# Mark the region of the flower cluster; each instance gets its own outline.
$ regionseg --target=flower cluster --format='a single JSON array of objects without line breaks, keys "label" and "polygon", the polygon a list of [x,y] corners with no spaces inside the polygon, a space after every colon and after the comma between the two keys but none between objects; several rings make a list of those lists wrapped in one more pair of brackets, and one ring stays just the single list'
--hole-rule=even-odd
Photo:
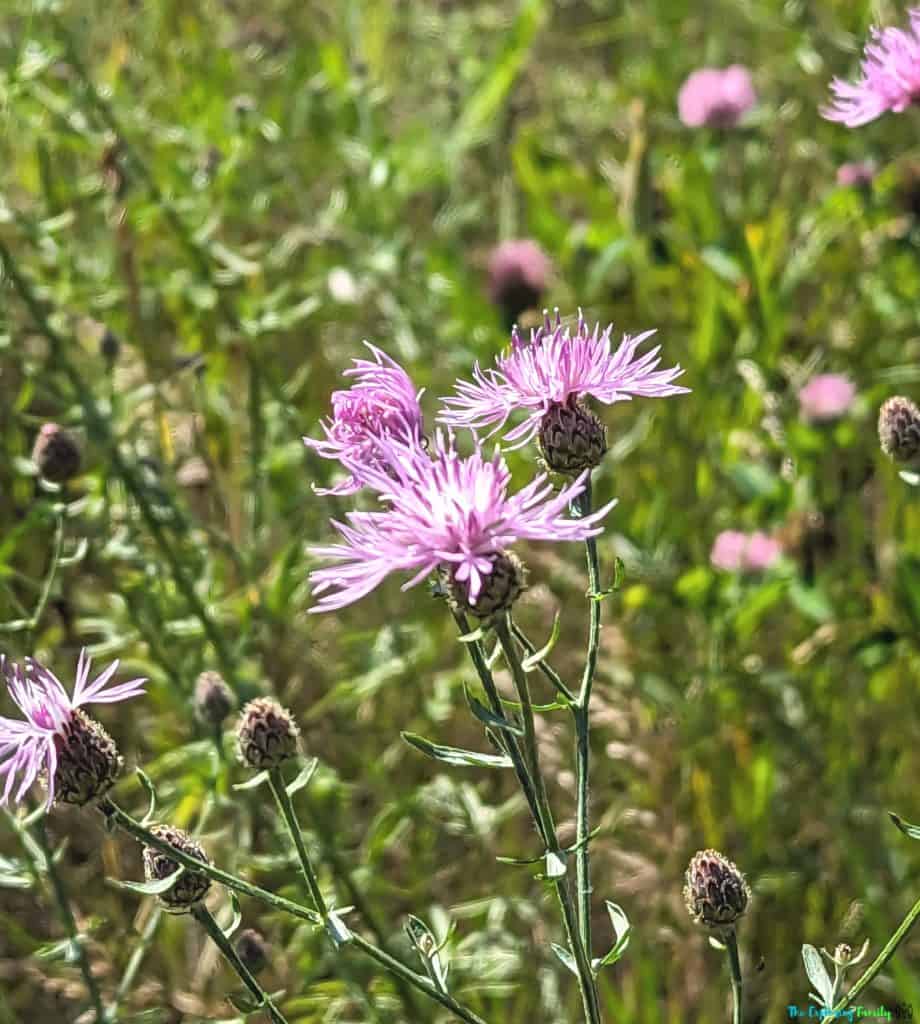
[{"label": "flower cluster", "polygon": [[721,128],[734,127],[756,103],[757,99],[749,71],[741,65],[735,64],[725,68],[702,68],[695,71],[686,79],[678,94],[678,112],[681,120],[687,127],[699,127],[703,126]]},{"label": "flower cluster", "polygon": [[57,797],[66,802],[84,804],[103,795],[117,776],[120,763],[114,744],[102,728],[79,709],[89,704],[119,702],[142,694],[146,679],[139,678],[113,686],[108,685],[117,671],[119,662],[115,661],[94,680],[90,681],[91,662],[84,649],[79,656],[73,692],[69,694],[55,674],[36,661],[27,658],[22,666],[0,655],[0,670],[10,696],[23,715],[23,720],[0,717],[0,779],[6,779],[0,801],[1,806],[11,798],[18,803],[41,773],[45,781],[48,807]]},{"label": "flower cluster", "polygon": [[[579,541],[595,535],[614,502],[579,518],[568,517],[566,510],[585,490],[589,473],[606,449],[602,424],[582,404],[587,395],[607,404],[637,396],[667,396],[688,390],[673,384],[681,368],[659,370],[658,348],[638,356],[637,349],[653,332],[625,338],[615,351],[611,343],[612,327],[590,329],[580,315],[574,332],[557,316],[554,324],[548,317],[526,343],[514,329],[510,352],[500,357],[494,370],[474,369],[474,382],[458,382],[456,396],[446,399],[439,419],[450,428],[491,426],[498,431],[515,411],[524,413],[525,421],[506,435],[516,448],[538,435],[546,466],[573,478],[557,491],[544,473],[512,494],[510,470],[498,449],[489,457],[477,441],[471,455],[461,455],[452,432],[438,431],[432,444],[419,442],[420,419],[415,439],[397,435],[384,418],[363,424],[376,435],[365,444],[340,448],[337,456],[350,479],[378,493],[380,509],[348,512],[345,522],[332,521],[340,542],[310,549],[313,555],[331,565],[312,571],[310,578],[319,600],[313,612],[332,611],[361,599],[394,572],[411,573],[404,590],[439,572],[460,608],[486,618],[508,606],[524,587],[524,569],[507,549],[520,540]],[[361,394],[368,408],[386,408],[387,390],[378,396],[365,386]],[[403,370],[399,370],[403,394],[416,394]],[[348,407],[347,393],[336,392],[339,406]]]},{"label": "flower cluster", "polygon": [[909,11],[909,29],[885,28],[872,28],[869,41],[866,45],[859,79],[853,83],[837,77],[831,83],[832,101],[820,111],[826,119],[842,123],[850,127],[858,127],[875,120],[887,112],[901,113],[920,99],[920,7]]},{"label": "flower cluster", "polygon": [[761,531],[756,531],[750,534],[734,530],[727,530],[720,533],[716,538],[710,554],[710,561],[715,568],[731,572],[759,572],[772,567],[780,558],[783,550],[780,542]]}]

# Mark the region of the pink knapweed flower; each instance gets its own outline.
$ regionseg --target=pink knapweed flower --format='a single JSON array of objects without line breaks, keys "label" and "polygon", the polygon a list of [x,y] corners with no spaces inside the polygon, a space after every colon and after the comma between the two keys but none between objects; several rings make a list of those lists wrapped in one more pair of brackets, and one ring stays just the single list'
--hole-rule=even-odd
[{"label": "pink knapweed flower", "polygon": [[741,65],[734,64],[724,69],[714,68],[702,68],[690,74],[683,84],[678,95],[678,112],[681,121],[688,127],[734,127],[749,110],[756,104],[757,98],[748,69]]},{"label": "pink knapweed flower", "polygon": [[304,443],[325,458],[349,463],[351,471],[347,478],[330,489],[314,488],[318,494],[350,494],[362,489],[363,468],[380,464],[380,441],[393,436],[410,444],[420,442],[422,427],[422,414],[419,402],[420,395],[406,371],[390,357],[366,341],[374,360],[353,359],[354,365],[343,374],[356,379],[348,389],[335,391],[332,395],[332,416],[320,424],[326,437],[322,439],[303,438]]},{"label": "pink knapweed flower", "polygon": [[863,187],[871,184],[877,173],[876,164],[870,160],[844,163],[836,171],[836,179],[838,184],[844,187]]},{"label": "pink knapweed flower", "polygon": [[715,568],[732,572],[756,572],[765,570],[773,566],[782,555],[782,546],[779,541],[760,531],[749,534],[734,530],[720,532],[716,538],[710,554],[710,561]]},{"label": "pink knapweed flower", "polygon": [[493,427],[491,434],[501,430],[511,413],[522,411],[526,418],[504,436],[515,447],[522,447],[538,433],[543,418],[551,408],[588,395],[607,405],[636,397],[665,397],[690,391],[671,383],[683,373],[679,365],[658,371],[660,345],[638,356],[638,347],[656,332],[652,329],[634,337],[625,335],[616,350],[612,351],[612,324],[601,331],[599,323],[591,331],[580,312],[574,334],[561,321],[557,312],[555,324],[547,316],[543,325],[532,332],[528,342],[514,329],[510,349],[496,360],[495,368],[482,370],[477,362],[473,372],[473,382],[457,380],[454,395],[443,399],[446,407],[438,418],[447,425],[474,429]]},{"label": "pink knapweed flower", "polygon": [[[116,660],[93,681],[89,681],[91,662],[84,649],[79,656],[73,692],[70,696],[56,675],[37,661],[25,658],[24,667],[0,655],[0,670],[11,698],[23,714],[24,720],[0,717],[0,778],[7,777],[0,803],[5,805],[11,796],[15,803],[21,800],[41,770],[45,770],[48,807],[53,803],[55,792],[55,776],[59,751],[67,740],[70,727],[77,709],[89,704],[118,702],[142,695],[145,679],[141,678],[106,688],[119,666]],[[18,777],[19,785],[14,795],[13,790]]]},{"label": "pink knapweed flower", "polygon": [[496,246],[491,253],[488,266],[489,293],[492,302],[503,310],[510,325],[524,311],[538,304],[547,286],[551,265],[548,258],[538,243],[530,239],[517,239],[503,242]]},{"label": "pink knapweed flower", "polygon": [[857,127],[873,121],[886,112],[901,113],[920,98],[920,8],[914,8],[909,13],[910,30],[873,27],[870,31],[870,40],[865,47],[860,76],[854,83],[837,77],[831,83],[832,101],[821,109],[822,116],[829,120],[842,123],[850,127]]},{"label": "pink knapweed flower", "polygon": [[340,608],[365,596],[393,572],[413,572],[403,589],[408,589],[442,566],[468,588],[468,600],[473,606],[497,557],[518,540],[579,541],[602,532],[598,524],[616,502],[611,502],[585,518],[569,519],[563,514],[570,502],[585,490],[586,473],[556,493],[543,473],[515,494],[509,496],[510,472],[499,452],[486,459],[479,447],[467,458],[456,452],[453,437],[438,432],[431,452],[387,442],[387,469],[371,469],[367,484],[380,492],[386,507],[379,511],[348,513],[346,523],[332,521],[343,542],[309,549],[314,556],[335,564],[310,573],[315,594],[325,594],[311,612],[323,612]]},{"label": "pink knapweed flower", "polygon": [[823,374],[813,377],[798,393],[801,413],[805,419],[815,422],[825,421],[835,419],[844,414],[850,407],[856,394],[856,387],[849,377],[841,374]]}]

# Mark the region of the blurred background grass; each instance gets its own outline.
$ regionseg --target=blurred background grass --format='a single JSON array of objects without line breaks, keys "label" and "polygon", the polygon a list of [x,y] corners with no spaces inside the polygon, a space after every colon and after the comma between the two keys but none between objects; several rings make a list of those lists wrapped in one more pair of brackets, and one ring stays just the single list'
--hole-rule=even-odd
[{"label": "blurred background grass", "polygon": [[[427,392],[427,412],[476,358],[489,362],[506,337],[483,283],[488,250],[503,237],[537,238],[556,268],[544,301],[633,331],[657,326],[667,363],[682,362],[693,395],[665,402],[627,402],[604,413],[614,447],[596,478],[599,498],[620,497],[600,547],[609,574],[615,554],[626,562],[625,586],[606,606],[594,736],[595,878],[598,946],[610,936],[602,899],[620,902],[636,926],[628,956],[601,977],[606,1016],[623,1024],[724,1020],[728,995],[722,960],[691,927],[679,897],[683,870],[695,849],[716,845],[748,872],[756,896],[743,930],[749,1022],[785,1019],[785,1007],[808,997],[798,947],[870,939],[876,952],[920,889],[920,852],[887,823],[886,808],[917,818],[920,512],[876,447],[874,412],[891,392],[917,393],[920,178],[913,113],[852,132],[818,118],[830,76],[849,71],[869,23],[898,17],[896,4],[650,0],[543,2],[133,2],[6,3],[0,13],[0,237],[44,303],[105,428],[92,427],[68,374],[7,281],[0,294],[0,613],[4,651],[36,654],[66,674],[82,644],[152,679],[146,701],[100,715],[127,757],[155,779],[164,818],[200,830],[217,863],[295,892],[296,877],[260,790],[227,798],[240,770],[221,761],[190,713],[197,672],[221,667],[243,696],[269,688],[294,709],[321,772],[297,805],[335,836],[399,947],[402,916],[412,910],[446,933],[455,987],[489,1021],[577,1020],[577,992],[548,947],[559,936],[554,905],[527,869],[496,865],[494,857],[538,852],[512,778],[465,768],[446,773],[398,739],[403,728],[461,746],[483,742],[462,695],[471,674],[440,604],[391,584],[340,616],[310,617],[305,542],[322,539],[351,501],[313,496],[332,468],[304,449],[345,366],[367,336],[404,363]],[[107,887],[102,877],[139,877],[139,851],[106,835],[92,815],[60,811],[49,820],[95,970],[110,997],[148,923],[153,940],[121,1009],[125,1021],[229,1019],[225,994],[233,985],[195,928]],[[0,824],[0,1021],[76,1020],[86,1005],[78,973],[63,957],[49,890],[31,876],[8,818]],[[355,960],[345,974],[319,936],[246,903],[243,919],[269,936],[275,954],[266,985],[286,989],[285,1012],[297,1022],[405,1020],[386,982]],[[573,676],[584,639],[582,552],[535,547],[527,553],[534,581],[519,616],[535,634],[548,635],[556,607],[565,613],[557,667]],[[678,85],[699,64],[749,64],[761,99],[746,127],[722,134],[685,129],[675,117]],[[787,557],[763,578],[736,578],[709,568],[709,547],[723,528],[764,529],[782,536]],[[74,428],[85,442],[85,472],[60,495],[39,486],[28,456],[40,424],[49,418]],[[816,370],[848,372],[860,394],[847,418],[824,428],[802,422],[795,394]],[[565,837],[572,833],[571,729],[566,715],[543,717],[544,755]],[[920,1004],[917,940],[908,941],[871,996]],[[63,565],[37,630],[23,628],[51,559],[57,502],[66,502]],[[838,187],[837,165],[871,156],[882,169],[869,191]],[[137,809],[146,801],[135,776],[126,775],[117,794]],[[528,451],[513,459],[521,483],[535,469]],[[102,353],[106,330],[120,341],[116,359]]]}]

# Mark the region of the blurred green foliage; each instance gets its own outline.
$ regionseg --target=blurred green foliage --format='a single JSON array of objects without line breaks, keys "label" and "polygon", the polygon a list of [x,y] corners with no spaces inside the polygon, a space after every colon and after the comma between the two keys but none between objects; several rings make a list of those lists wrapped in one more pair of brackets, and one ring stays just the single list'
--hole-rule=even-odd
[{"label": "blurred green foliage", "polygon": [[[600,547],[608,574],[617,555],[627,566],[624,587],[607,604],[594,719],[595,887],[599,946],[611,935],[602,900],[615,899],[635,923],[630,952],[601,978],[607,1020],[653,1024],[726,1019],[724,962],[692,928],[679,898],[683,870],[695,849],[716,845],[748,872],[756,896],[742,932],[750,1021],[777,1020],[808,995],[799,945],[881,944],[920,890],[920,851],[887,823],[887,808],[917,819],[919,762],[920,506],[876,449],[874,410],[889,393],[915,394],[920,372],[920,177],[912,112],[854,132],[820,120],[831,75],[849,72],[870,21],[898,15],[892,3],[780,0],[602,0],[246,2],[6,2],[0,12],[0,235],[65,344],[67,370],[7,280],[0,295],[0,628],[9,654],[35,653],[65,675],[82,645],[151,678],[147,700],[100,715],[132,765],[142,765],[158,788],[163,817],[200,832],[217,863],[292,894],[297,881],[279,825],[259,792],[231,793],[241,774],[192,719],[189,697],[198,671],[220,667],[242,697],[270,688],[293,709],[321,769],[298,803],[306,825],[334,838],[409,963],[413,953],[400,924],[413,911],[443,937],[460,997],[490,1021],[577,1020],[576,988],[549,950],[559,938],[555,907],[528,869],[495,864],[495,856],[539,853],[511,777],[483,769],[444,770],[401,742],[400,730],[483,750],[461,689],[472,675],[441,604],[392,584],[337,616],[309,617],[307,542],[324,538],[351,501],[314,496],[332,469],[301,446],[364,336],[404,362],[427,393],[427,412],[476,358],[488,362],[505,338],[482,285],[486,253],[501,237],[534,236],[557,268],[546,302],[632,331],[657,326],[667,363],[682,362],[692,395],[666,402],[626,402],[604,413],[614,446],[596,480],[598,498],[620,498]],[[3,824],[0,840],[0,1021],[76,1020],[87,1003],[45,886],[30,874],[19,837]],[[90,955],[106,997],[114,993],[154,909],[103,882],[140,876],[138,849],[107,835],[91,814],[56,811],[48,821]],[[389,983],[355,959],[344,974],[319,935],[244,902],[244,924],[262,928],[275,951],[266,979],[293,1022],[403,1020]],[[189,920],[162,917],[121,1010],[125,1021],[228,1019],[232,982]],[[556,667],[574,677],[585,637],[581,551],[535,547],[527,553],[533,583],[519,616],[536,637],[549,635],[555,609],[564,609]],[[683,129],[674,112],[679,83],[701,63],[750,65],[761,101],[745,128],[721,134]],[[787,549],[782,565],[762,578],[734,578],[709,567],[712,539],[724,527],[775,531]],[[73,427],[85,442],[85,474],[59,494],[39,485],[28,457],[39,426],[49,418]],[[795,394],[817,369],[848,372],[860,390],[850,415],[827,427],[803,423]],[[543,716],[544,757],[565,836],[574,812],[571,724],[563,713]],[[871,996],[920,1004],[919,940],[907,941]],[[49,566],[58,506],[64,508],[64,559],[40,623],[26,628]],[[883,169],[868,191],[836,186],[836,166],[872,156]],[[117,796],[140,810],[147,799],[137,777],[127,772]],[[522,483],[535,468],[528,451],[512,460]],[[121,343],[115,359],[99,348],[106,329]]]}]

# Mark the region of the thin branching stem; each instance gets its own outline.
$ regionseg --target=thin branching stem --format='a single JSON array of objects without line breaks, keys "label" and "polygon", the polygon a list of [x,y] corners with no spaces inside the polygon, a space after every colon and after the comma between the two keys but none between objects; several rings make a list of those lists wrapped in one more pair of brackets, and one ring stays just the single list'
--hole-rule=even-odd
[{"label": "thin branching stem", "polygon": [[45,866],[54,896],[59,916],[75,953],[95,1014],[95,1024],[103,1024],[106,1018],[100,991],[90,965],[83,938],[79,932],[73,912],[66,886],[55,864],[53,851],[49,842],[43,820],[39,820],[34,829],[34,835],[44,857]]},{"label": "thin branching stem", "polygon": [[[153,833],[107,798],[101,803],[100,808],[110,824],[118,827],[143,844],[157,849],[177,863],[206,876],[232,890],[259,900],[275,909],[316,925],[321,923],[319,915],[313,910],[279,896],[181,851]],[[452,1012],[463,1024],[487,1024],[484,1020],[449,995],[436,988],[428,979],[418,974],[387,953],[356,933],[351,933],[351,940],[344,945],[355,947],[422,993]]]},{"label": "thin branching stem", "polygon": [[269,771],[269,783],[288,832],[295,847],[308,894],[320,916],[325,920],[328,916],[328,908],[325,901],[302,834],[290,796],[287,791],[280,768],[276,767]]},{"label": "thin branching stem", "polygon": [[264,1008],[274,1024],[288,1024],[287,1020],[242,961],[231,943],[204,903],[198,902],[190,908],[191,914],[207,933],[251,994],[259,1007]]},{"label": "thin branching stem", "polygon": [[[580,933],[588,960],[592,955],[591,914],[592,890],[590,870],[590,700],[598,657],[601,625],[600,577],[598,553],[595,538],[589,537],[586,542],[588,580],[589,626],[588,646],[577,706],[573,709],[576,732],[576,776],[577,798],[576,821],[576,864]],[[592,504],[592,490],[590,476],[585,489],[577,501],[581,517],[590,515]]]},{"label": "thin branching stem", "polygon": [[[506,618],[500,617],[495,620],[495,629],[513,678],[520,702],[524,732],[523,750],[533,788],[537,811],[537,820],[546,839],[548,852],[559,858],[564,857],[556,833],[553,817],[540,767],[533,710],[527,678]],[[562,913],[568,945],[574,961],[586,1019],[589,1024],[600,1024],[601,1019],[597,989],[590,961],[579,935],[578,918],[565,875],[553,879]]]}]

